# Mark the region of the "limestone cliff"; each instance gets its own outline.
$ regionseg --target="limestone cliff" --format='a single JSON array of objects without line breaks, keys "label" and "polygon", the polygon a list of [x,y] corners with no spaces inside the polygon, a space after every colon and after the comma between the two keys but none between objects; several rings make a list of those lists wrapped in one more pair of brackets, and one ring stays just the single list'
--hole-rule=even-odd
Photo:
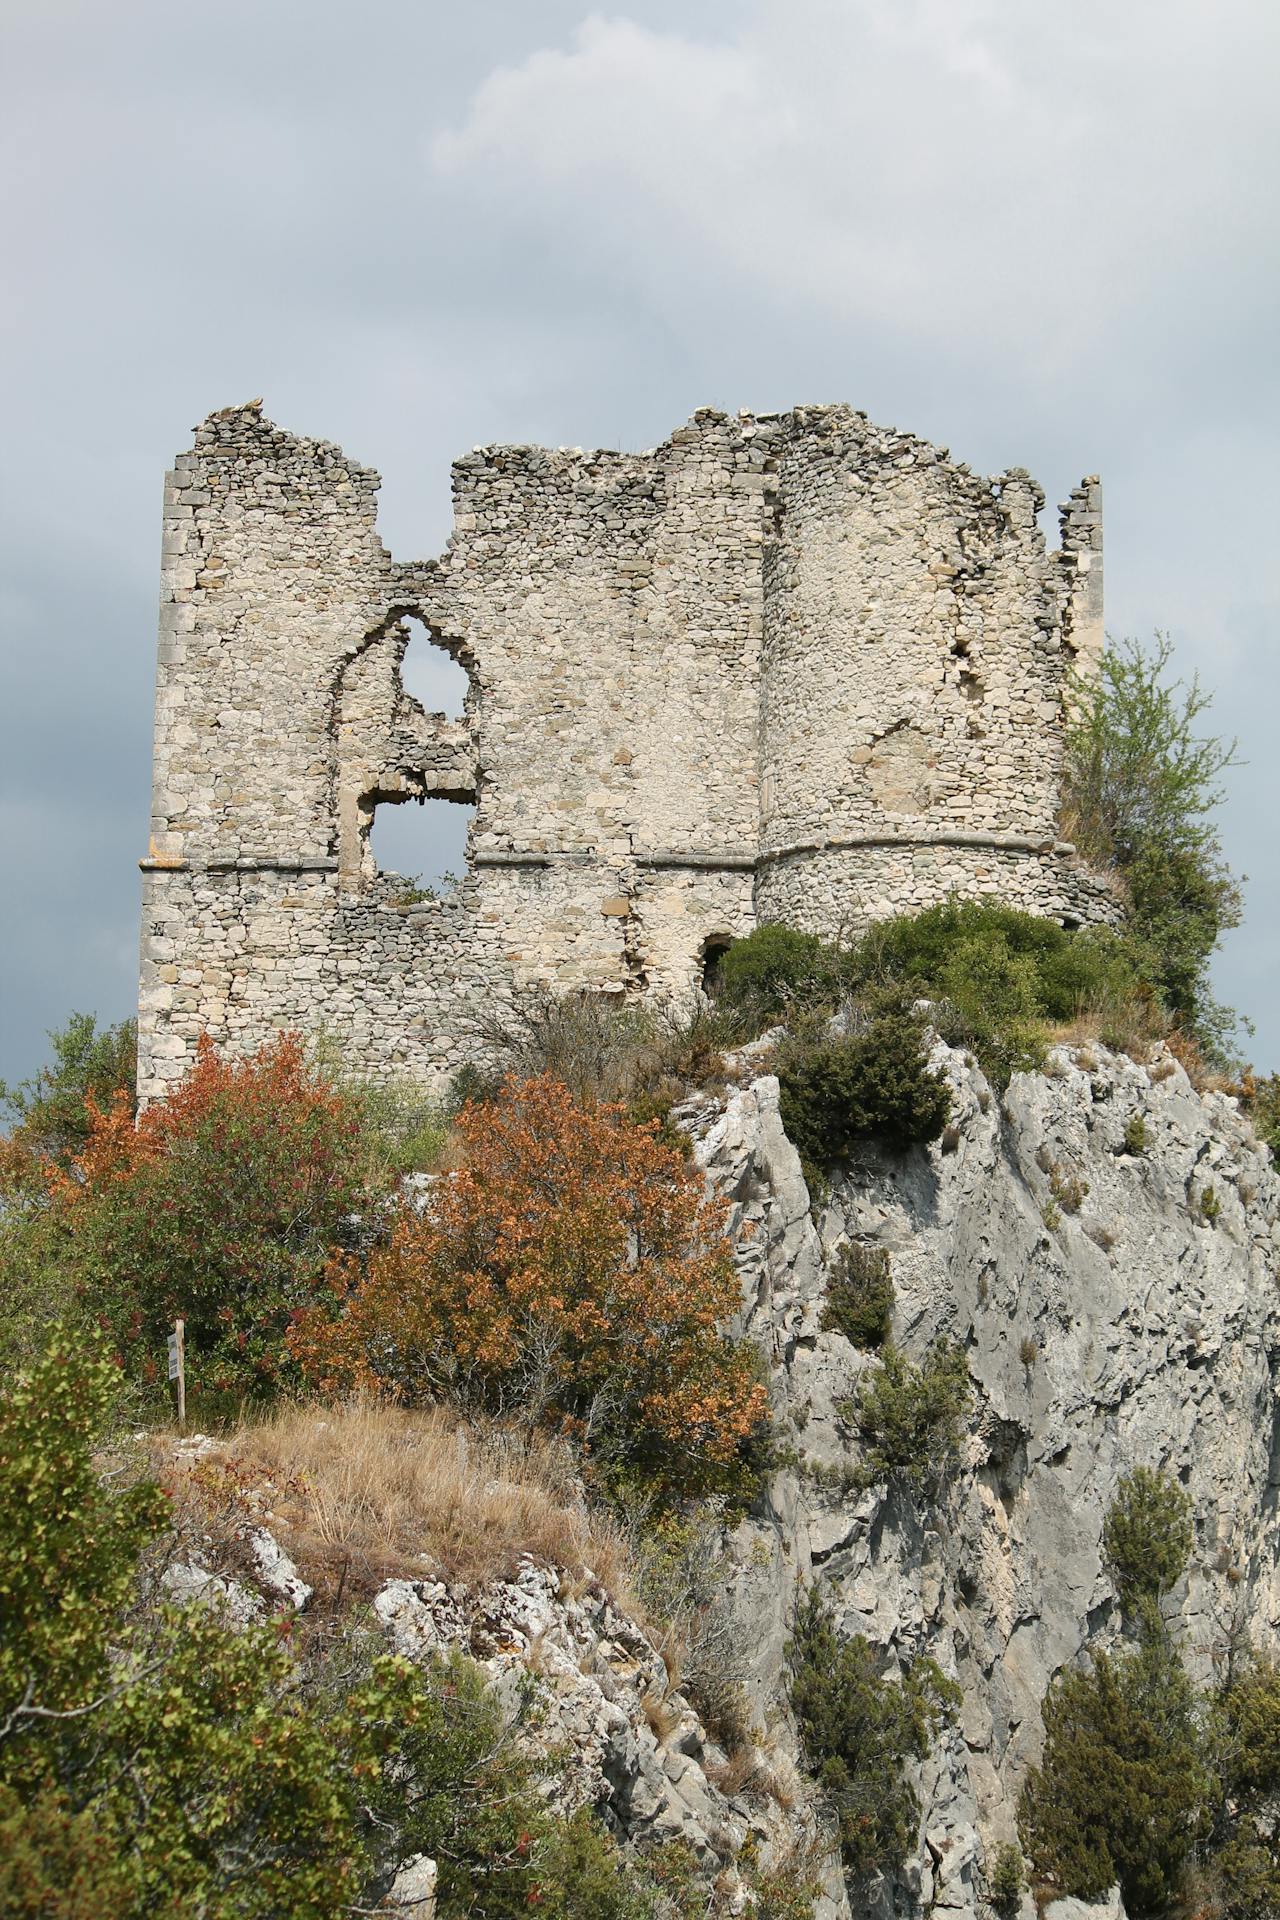
[{"label": "limestone cliff", "polygon": [[[1115,1627],[1112,1591],[1101,1565],[1102,1522],[1120,1476],[1140,1463],[1169,1469],[1195,1499],[1195,1564],[1176,1595],[1183,1632],[1203,1670],[1231,1620],[1243,1620],[1264,1646],[1280,1630],[1280,1524],[1277,1517],[1276,1369],[1280,1354],[1276,1172],[1230,1097],[1197,1093],[1172,1058],[1145,1067],[1095,1049],[1057,1050],[1045,1075],[1018,1075],[1001,1101],[966,1057],[939,1046],[935,1058],[953,1085],[955,1131],[934,1147],[894,1158],[870,1150],[816,1212],[779,1119],[777,1081],[765,1077],[734,1093],[702,1134],[698,1151],[716,1184],[734,1196],[749,1233],[742,1252],[746,1328],[771,1354],[777,1415],[798,1463],[773,1477],[766,1516],[741,1526],[732,1544],[737,1569],[725,1598],[737,1609],[753,1701],[762,1720],[785,1718],[785,1645],[797,1590],[819,1581],[844,1629],[863,1633],[890,1657],[929,1652],[963,1689],[964,1707],[921,1773],[922,1839],[895,1901],[967,1914],[981,1905],[982,1865],[1014,1831],[1018,1785],[1041,1742],[1040,1703],[1053,1673]],[[964,1345],[975,1396],[964,1467],[928,1500],[891,1487],[849,1492],[860,1444],[840,1410],[876,1359],[820,1324],[831,1261],[846,1240],[888,1249],[897,1293],[895,1338],[916,1357],[941,1333]]]}]

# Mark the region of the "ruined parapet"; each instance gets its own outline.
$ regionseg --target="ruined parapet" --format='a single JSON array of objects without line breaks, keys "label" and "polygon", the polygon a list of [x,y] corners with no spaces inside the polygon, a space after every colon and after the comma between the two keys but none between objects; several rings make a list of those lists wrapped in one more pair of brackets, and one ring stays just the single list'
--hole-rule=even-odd
[{"label": "ruined parapet", "polygon": [[1076,671],[1087,680],[1097,674],[1105,643],[1103,607],[1103,545],[1102,490],[1099,476],[1087,476],[1059,508],[1061,535],[1060,564],[1065,602],[1063,618],[1064,639],[1075,658]]},{"label": "ruined parapet", "polygon": [[[1049,557],[1035,522],[1041,496],[1025,473],[981,481],[938,450],[837,407],[758,417],[702,411],[649,454],[515,447],[478,448],[454,465],[454,531],[440,560],[397,565],[375,532],[377,477],[328,444],[284,434],[253,404],[210,416],[168,480],[152,834],[145,872],[139,1079],[145,1098],[184,1071],[199,1032],[244,1049],[279,1027],[328,1028],[360,1071],[438,1080],[469,1057],[475,1021],[530,984],[678,998],[695,989],[708,956],[764,918],[786,918],[826,933],[955,891],[992,892],[1066,919],[1108,917],[1110,899],[1055,846],[1062,685],[1070,663],[1086,665],[1100,535],[1088,482],[1063,526],[1071,551]],[[445,898],[413,901],[375,866],[368,833],[377,807],[432,797],[474,804],[464,880]],[[427,714],[403,689],[401,667],[410,616],[468,673],[463,717]]]}]

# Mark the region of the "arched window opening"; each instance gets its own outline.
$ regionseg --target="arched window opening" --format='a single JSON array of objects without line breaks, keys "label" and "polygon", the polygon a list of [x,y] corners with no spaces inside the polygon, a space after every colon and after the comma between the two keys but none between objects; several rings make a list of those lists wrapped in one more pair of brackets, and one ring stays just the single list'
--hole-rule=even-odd
[{"label": "arched window opening", "polygon": [[384,801],[376,805],[368,840],[379,873],[404,881],[404,894],[426,900],[446,895],[465,876],[467,836],[476,811],[475,805],[431,795],[424,800]]},{"label": "arched window opening", "polygon": [[462,719],[470,681],[465,668],[451,657],[433,637],[425,624],[415,616],[405,616],[402,623],[408,629],[409,637],[401,662],[400,675],[403,689],[430,714],[441,714],[450,719]]},{"label": "arched window opening", "polygon": [[724,957],[732,943],[732,938],[727,934],[716,934],[708,937],[703,943],[701,962],[701,984],[704,994],[709,998],[714,999],[719,989]]}]

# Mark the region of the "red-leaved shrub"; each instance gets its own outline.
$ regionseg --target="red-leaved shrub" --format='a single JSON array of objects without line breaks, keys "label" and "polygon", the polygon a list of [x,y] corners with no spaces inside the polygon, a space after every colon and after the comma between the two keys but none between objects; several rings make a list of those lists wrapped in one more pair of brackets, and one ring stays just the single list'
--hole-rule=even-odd
[{"label": "red-leaved shrub", "polygon": [[153,1378],[164,1356],[164,1338],[176,1315],[185,1317],[189,1375],[194,1385],[220,1392],[255,1392],[271,1386],[289,1363],[283,1334],[330,1257],[345,1217],[369,1200],[357,1108],[306,1061],[298,1036],[283,1034],[241,1062],[225,1060],[203,1039],[190,1077],[133,1121],[127,1096],[119,1096],[106,1113],[91,1104],[90,1138],[67,1172],[49,1172],[53,1211],[82,1300],[113,1336],[125,1361]]},{"label": "red-leaved shrub", "polygon": [[364,1260],[350,1254],[333,1260],[314,1306],[298,1318],[289,1340],[306,1376],[327,1389],[373,1387],[414,1402],[446,1392],[491,1412],[522,1408],[573,1433],[603,1466],[643,1470],[646,1479],[680,1491],[724,1483],[766,1417],[766,1397],[752,1352],[721,1330],[741,1302],[721,1202],[707,1195],[702,1174],[655,1137],[655,1126],[630,1124],[618,1106],[580,1107],[559,1081],[506,1081],[496,1101],[463,1110],[456,1127],[463,1165],[434,1184],[423,1212],[402,1211],[389,1237]]}]

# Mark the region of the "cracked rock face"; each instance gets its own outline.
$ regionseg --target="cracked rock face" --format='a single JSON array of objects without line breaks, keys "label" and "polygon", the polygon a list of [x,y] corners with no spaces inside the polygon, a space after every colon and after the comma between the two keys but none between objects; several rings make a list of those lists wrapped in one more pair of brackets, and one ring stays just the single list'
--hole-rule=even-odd
[{"label": "cracked rock face", "polygon": [[[957,1141],[892,1157],[872,1151],[837,1180],[817,1215],[778,1115],[778,1082],[766,1076],[732,1095],[699,1139],[698,1156],[752,1231],[740,1248],[745,1330],[764,1345],[772,1363],[776,1415],[798,1463],[773,1476],[765,1513],[742,1525],[731,1544],[736,1570],[725,1593],[739,1620],[753,1705],[766,1722],[786,1725],[785,1645],[798,1591],[818,1581],[845,1632],[866,1634],[887,1664],[928,1652],[963,1689],[964,1704],[920,1772],[921,1842],[901,1879],[873,1900],[974,1913],[981,1902],[983,1864],[1015,1833],[1017,1791],[1043,1740],[1039,1706],[1053,1674],[1117,1629],[1116,1609],[1100,1551],[1104,1517],[1122,1476],[1140,1464],[1169,1470],[1195,1500],[1196,1557],[1173,1600],[1193,1671],[1207,1678],[1212,1649],[1238,1619],[1266,1646],[1280,1633],[1280,1538],[1275,1398],[1280,1332],[1276,1172],[1229,1097],[1197,1094],[1171,1058],[1147,1068],[1097,1049],[1057,1050],[1045,1075],[1017,1075],[1002,1102],[966,1057],[939,1045],[933,1059],[952,1083]],[[929,1492],[854,1484],[862,1452],[847,1406],[877,1359],[821,1325],[831,1264],[848,1241],[888,1250],[896,1289],[894,1337],[914,1360],[943,1334],[964,1346],[974,1396],[960,1468]]]},{"label": "cracked rock face", "polygon": [[594,1584],[579,1592],[564,1590],[555,1571],[529,1560],[512,1579],[495,1579],[476,1589],[425,1579],[388,1581],[373,1604],[397,1652],[416,1660],[456,1648],[485,1665],[500,1692],[513,1698],[532,1675],[535,1711],[526,1736],[535,1757],[554,1756],[554,1769],[545,1782],[551,1803],[564,1812],[596,1806],[624,1838],[649,1845],[683,1841],[708,1872],[717,1872],[736,1858],[751,1835],[763,1861],[785,1855],[793,1838],[811,1837],[773,1801],[727,1794],[713,1781],[727,1759],[682,1694],[673,1687],[661,1656],[647,1635]]}]

